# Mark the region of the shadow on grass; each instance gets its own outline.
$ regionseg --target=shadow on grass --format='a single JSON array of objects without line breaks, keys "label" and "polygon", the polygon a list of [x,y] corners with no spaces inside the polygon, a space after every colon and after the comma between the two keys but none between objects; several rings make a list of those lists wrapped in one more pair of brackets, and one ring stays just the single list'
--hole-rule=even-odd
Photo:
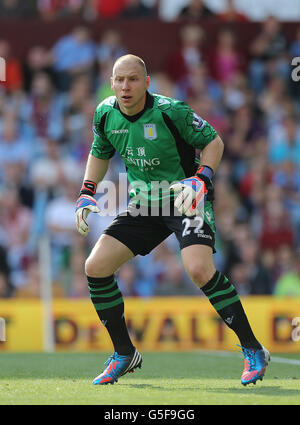
[{"label": "shadow on grass", "polygon": [[[191,391],[198,391],[210,393],[227,394],[248,395],[252,394],[256,396],[259,395],[268,395],[274,397],[299,396],[299,390],[295,389],[288,389],[281,386],[270,385],[258,387],[257,385],[254,385],[246,387],[241,386],[241,388],[234,387],[230,387],[226,388],[214,386],[210,388],[208,387],[203,387],[200,382],[198,386],[194,386],[190,387],[178,385],[178,389],[180,392]],[[165,386],[142,383],[144,384],[131,384],[127,382],[125,387],[129,387],[133,389],[144,389],[166,391],[174,391],[175,388],[174,383],[172,388]]]},{"label": "shadow on grass", "polygon": [[267,395],[275,397],[293,396],[300,395],[299,390],[293,389],[285,388],[281,386],[270,385],[266,385],[260,384],[263,386],[254,385],[250,384],[246,387],[241,386],[241,388],[220,388],[216,387],[210,388],[206,388],[205,391],[214,393],[235,394],[243,394],[248,395],[251,393],[254,395]]}]

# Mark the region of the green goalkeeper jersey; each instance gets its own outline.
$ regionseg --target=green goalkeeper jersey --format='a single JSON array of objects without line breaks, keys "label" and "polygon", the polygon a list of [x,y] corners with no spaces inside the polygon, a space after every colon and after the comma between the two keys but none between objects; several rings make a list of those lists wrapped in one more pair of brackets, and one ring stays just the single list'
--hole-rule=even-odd
[{"label": "green goalkeeper jersey", "polygon": [[121,158],[125,165],[129,182],[131,186],[130,197],[134,199],[137,194],[140,202],[147,204],[170,198],[169,185],[175,182],[194,175],[198,166],[196,158],[196,148],[201,150],[218,135],[210,124],[198,116],[186,103],[160,95],[147,93],[145,107],[141,112],[133,116],[128,116],[121,112],[115,96],[109,97],[99,104],[95,112],[93,129],[94,137],[91,153],[95,157],[103,159],[110,159],[116,151],[120,154]]}]

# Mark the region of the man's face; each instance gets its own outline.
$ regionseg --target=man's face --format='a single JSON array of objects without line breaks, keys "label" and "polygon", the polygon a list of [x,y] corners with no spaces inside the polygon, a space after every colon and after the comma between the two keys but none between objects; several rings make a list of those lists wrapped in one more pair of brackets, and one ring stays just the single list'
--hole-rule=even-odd
[{"label": "man's face", "polygon": [[118,103],[122,112],[128,115],[134,115],[143,110],[145,104],[146,94],[150,81],[150,77],[146,76],[141,65],[133,60],[123,60],[115,66],[111,80],[111,87],[117,97]]}]

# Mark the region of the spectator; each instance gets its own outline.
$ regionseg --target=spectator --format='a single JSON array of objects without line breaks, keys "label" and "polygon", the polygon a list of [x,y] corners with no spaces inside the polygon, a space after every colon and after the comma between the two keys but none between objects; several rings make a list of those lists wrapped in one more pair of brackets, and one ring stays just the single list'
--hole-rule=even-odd
[{"label": "spectator", "polygon": [[249,89],[247,80],[244,74],[236,70],[231,77],[221,83],[223,86],[223,103],[225,108],[228,109],[229,113],[233,113],[238,110],[243,108],[250,104],[251,100],[251,92]]},{"label": "spectator", "polygon": [[272,175],[269,169],[268,169],[266,160],[263,158],[257,158],[256,160],[252,160],[248,166],[244,173],[241,177],[239,181],[239,190],[242,202],[249,214],[253,215],[262,207],[265,200],[265,193],[271,188],[270,184],[272,180]]},{"label": "spectator", "polygon": [[77,177],[74,174],[74,169],[76,169],[77,173],[81,175],[76,162],[70,155],[69,153],[65,153],[58,143],[58,142],[52,139],[45,139],[45,152],[36,159],[30,168],[30,180],[34,186],[41,190],[46,188],[52,193],[58,195],[61,187],[61,184],[65,179],[70,180],[74,179],[76,181]]},{"label": "spectator", "polygon": [[69,90],[71,83],[73,77],[80,74],[86,74],[92,77],[94,70],[96,55],[95,45],[90,36],[90,33],[88,29],[84,27],[75,27],[71,33],[59,39],[52,49],[53,67],[56,74],[56,78],[58,79],[58,86],[60,90],[65,91]]},{"label": "spectator", "polygon": [[251,144],[253,149],[253,143],[260,137],[264,137],[266,132],[264,124],[257,113],[253,109],[252,105],[249,102],[244,105],[236,109],[232,115],[230,134],[234,133],[238,133],[242,137],[244,141],[244,145]]},{"label": "spectator", "polygon": [[293,40],[290,45],[289,50],[290,55],[292,58],[295,57],[300,57],[300,25],[296,30],[295,36]]},{"label": "spectator", "polygon": [[6,298],[10,297],[13,293],[10,287],[7,275],[0,271],[0,299]]},{"label": "spectator", "polygon": [[24,74],[24,88],[28,94],[31,89],[32,82],[35,75],[41,72],[48,74],[54,85],[55,81],[52,68],[50,62],[49,54],[46,48],[43,46],[36,45],[29,49],[25,62],[23,76]]},{"label": "spectator", "polygon": [[[213,125],[216,130],[224,137],[225,137],[229,127],[229,123],[228,116],[224,112],[221,107],[219,107],[217,103],[213,101],[209,95],[211,93],[204,93],[200,96],[194,96],[188,99],[189,103],[196,113],[202,117],[205,117],[206,120]],[[209,89],[209,83],[206,88]]]},{"label": "spectator", "polygon": [[298,165],[291,161],[283,161],[282,163],[277,165],[274,171],[273,176],[273,181],[277,186],[281,188],[284,195],[283,198],[283,202],[290,214],[297,241],[300,241],[300,207],[299,209],[300,201],[300,171]]},{"label": "spectator", "polygon": [[158,4],[158,8],[159,18],[163,21],[168,21],[168,22],[176,20],[179,14],[183,7],[184,7],[188,4],[189,0],[159,0]]},{"label": "spectator", "polygon": [[38,0],[38,9],[40,14],[42,18],[48,20],[53,19],[79,14],[81,11],[83,4],[83,0]]},{"label": "spectator", "polygon": [[180,31],[180,46],[167,58],[166,69],[167,74],[172,78],[175,83],[185,86],[190,74],[191,70],[200,65],[203,61],[203,57],[202,46],[204,35],[203,31],[199,25],[190,25],[190,24],[183,27]]},{"label": "spectator", "polygon": [[12,296],[14,293],[13,288],[10,281],[10,273],[11,271],[8,262],[7,256],[7,252],[5,248],[1,242],[0,247],[0,299]]},{"label": "spectator", "polygon": [[45,142],[45,150],[42,156],[37,157],[30,168],[29,179],[35,191],[34,196],[34,202],[32,207],[33,219],[33,225],[31,231],[30,243],[30,248],[34,253],[37,247],[38,239],[46,230],[46,212],[50,201],[57,199],[60,195],[61,186],[65,180],[76,179],[77,175],[74,175],[75,168],[79,176],[81,176],[79,167],[76,161],[69,154],[65,154],[56,141],[48,138]]},{"label": "spectator", "polygon": [[[95,108],[95,103],[93,99],[89,98],[83,105],[80,114],[80,121],[77,126],[79,134],[75,135],[72,126],[70,129],[70,137],[72,133],[74,135],[73,139],[68,139],[68,129],[66,126],[64,145],[64,151],[68,150],[69,153],[73,160],[77,162],[77,166],[78,170],[83,166],[84,158],[86,158],[90,151],[91,135],[92,134],[91,129],[93,125],[93,120]],[[70,126],[72,121],[69,121]]]},{"label": "spectator", "polygon": [[152,8],[145,5],[142,0],[126,0],[124,9],[123,9],[121,13],[121,17],[126,18],[131,18],[135,19],[140,18],[151,18],[155,16],[155,10]]},{"label": "spectator", "polygon": [[[239,189],[242,201],[249,196],[249,191],[253,194],[250,186],[253,182],[254,175],[257,170],[260,175],[261,167],[254,171],[248,169],[253,167],[251,162],[249,165],[249,158],[257,157],[256,164],[263,163],[263,169],[267,170],[266,164],[264,160],[266,156],[265,152],[267,143],[264,133],[264,127],[249,104],[245,104],[232,112],[229,127],[227,134],[228,142],[225,156],[232,161],[232,180]],[[264,151],[261,146],[265,149]]]},{"label": "spectator", "polygon": [[287,87],[285,81],[279,76],[271,78],[263,92],[257,99],[257,106],[263,114],[264,121],[269,142],[277,138],[276,133],[278,132],[282,132],[282,125],[287,115],[293,115],[295,112],[295,107],[289,97]]},{"label": "spectator", "polygon": [[5,165],[12,162],[17,163],[23,163],[26,168],[33,157],[34,153],[34,146],[32,141],[22,136],[20,129],[20,125],[15,112],[7,109],[4,112],[4,114],[0,131],[0,178],[4,170]]},{"label": "spectator", "polygon": [[291,270],[281,275],[276,284],[274,292],[274,295],[280,297],[300,297],[300,256],[298,255],[294,261],[293,268],[292,266]]},{"label": "spectator", "polygon": [[60,194],[49,202],[46,213],[46,223],[49,233],[51,244],[52,274],[53,281],[63,283],[63,273],[69,269],[72,255],[72,246],[74,246],[76,230],[74,224],[74,201],[78,193],[78,183],[76,182],[64,179],[66,180],[61,180],[61,189]]},{"label": "spectator", "polygon": [[226,4],[224,9],[219,13],[217,14],[217,18],[221,20],[221,21],[233,23],[234,22],[246,22],[248,21],[248,17],[236,9],[235,5],[234,0],[226,0]]},{"label": "spectator", "polygon": [[172,81],[166,73],[162,72],[158,72],[153,74],[152,75],[151,82],[150,91],[154,93],[160,93],[164,95],[164,96],[171,97],[178,99],[182,96],[182,94],[179,89],[177,85]]},{"label": "spectator", "polygon": [[80,298],[87,297],[89,294],[88,288],[86,284],[86,280],[82,273],[82,269],[84,268],[85,258],[85,251],[87,247],[86,240],[84,240],[77,235],[75,235],[75,242],[72,248],[71,256],[70,261],[70,266],[67,275],[67,284],[63,283],[65,287],[67,286],[67,296],[74,298]]},{"label": "spectator", "polygon": [[212,49],[208,57],[208,65],[210,69],[210,75],[222,84],[232,81],[237,74],[245,71],[246,67],[245,58],[237,46],[237,40],[236,35],[233,30],[227,27],[222,27],[217,35],[216,47]]},{"label": "spectator", "polygon": [[32,213],[30,209],[22,205],[16,188],[8,187],[1,193],[0,202],[0,208],[1,212],[0,219],[0,233],[5,232],[6,236],[5,247],[7,251],[7,260],[11,272],[10,275],[12,285],[15,287],[23,285],[25,281],[25,273],[26,267],[29,257],[29,253],[27,248],[27,244],[29,240],[30,231],[32,222]]},{"label": "spectator", "polygon": [[176,296],[201,295],[199,290],[193,283],[185,273],[182,266],[176,257],[170,253],[170,254],[165,265],[165,270],[158,283],[155,292],[155,296]]},{"label": "spectator", "polygon": [[249,295],[271,295],[273,291],[272,277],[269,272],[269,270],[265,267],[260,258],[259,247],[258,242],[254,239],[249,239],[247,242],[242,244],[240,254],[242,262],[245,267],[247,280],[248,292]]},{"label": "spectator", "polygon": [[272,132],[270,136],[269,147],[269,158],[271,162],[277,165],[285,161],[293,162],[298,167],[300,164],[300,127],[298,117],[295,115],[287,115],[283,121],[283,125],[274,128],[274,133]]},{"label": "spectator", "polygon": [[204,1],[205,0],[190,0],[188,4],[189,5],[184,6],[177,17],[189,20],[193,20],[197,21],[203,19],[211,18],[211,17],[215,16],[214,12],[208,7],[206,5]]},{"label": "spectator", "polygon": [[101,69],[105,64],[113,62],[119,57],[128,53],[127,49],[124,45],[121,39],[121,35],[118,31],[113,29],[109,29],[103,33],[96,49],[97,55],[97,61]]},{"label": "spectator", "polygon": [[295,241],[295,234],[293,229],[291,225],[290,217],[287,211],[285,211],[283,205],[278,202],[269,202],[265,207],[264,212],[262,218],[262,228],[260,240],[262,250],[263,249],[269,249],[275,252],[283,245],[287,245],[293,248]]},{"label": "spectator", "polygon": [[275,284],[281,276],[285,274],[290,272],[293,268],[295,264],[295,253],[294,248],[288,245],[282,245],[278,250],[276,253],[275,258],[275,264],[273,264],[273,268],[272,273]]},{"label": "spectator", "polygon": [[240,296],[246,296],[250,295],[250,286],[248,280],[247,270],[247,266],[245,263],[241,262],[237,262],[237,263],[233,265],[232,269],[229,275],[233,282],[235,282],[235,286],[237,291]]},{"label": "spectator", "polygon": [[116,18],[120,15],[125,6],[125,0],[97,0],[95,1],[96,7],[95,5],[97,13],[100,18],[110,18],[108,19]]},{"label": "spectator", "polygon": [[98,73],[96,81],[96,103],[98,104],[104,100],[107,97],[114,95],[113,91],[112,91],[110,82],[111,72],[113,62],[112,60],[108,60],[100,66],[98,70]]},{"label": "spectator", "polygon": [[22,110],[23,117],[31,128],[36,138],[44,139],[49,137],[58,140],[62,138],[63,130],[62,114],[63,108],[63,100],[62,96],[58,95],[48,74],[44,72],[40,72],[35,74],[33,79],[29,96],[27,102],[23,105]]},{"label": "spectator", "polygon": [[6,162],[4,166],[3,172],[3,179],[2,184],[7,187],[11,186],[16,188],[18,192],[21,204],[29,208],[33,208],[34,198],[34,189],[28,180],[28,169],[22,161],[17,162]]},{"label": "spectator", "polygon": [[130,263],[127,263],[119,270],[118,275],[118,283],[120,286],[120,288],[125,297],[134,297],[138,295],[137,291],[139,283],[136,269],[132,262],[128,262]]},{"label": "spectator", "polygon": [[35,261],[31,261],[26,269],[25,275],[24,282],[22,286],[16,289],[15,296],[18,298],[35,298],[39,299],[41,295],[41,281],[40,264],[36,259]]},{"label": "spectator", "polygon": [[91,81],[86,75],[82,75],[73,80],[73,81],[64,106],[64,135],[69,144],[71,149],[82,142],[84,132],[87,125],[92,125],[92,120],[90,121],[86,115],[85,110],[86,105],[91,96]]},{"label": "spectator", "polygon": [[265,87],[269,75],[280,74],[285,76],[289,71],[289,66],[286,59],[287,49],[287,41],[285,36],[283,35],[280,22],[274,17],[270,15],[262,24],[262,28],[259,34],[254,39],[250,45],[250,53],[252,57],[249,70],[250,83],[253,90],[257,93],[261,93]]},{"label": "spectator", "polygon": [[21,0],[0,0],[0,16],[3,18],[20,18],[24,16],[25,12],[25,7],[24,4],[26,3]]},{"label": "spectator", "polygon": [[[28,298],[30,299],[35,298],[40,299],[41,295],[41,283],[43,278],[41,270],[41,266],[37,258],[33,258],[29,263],[26,269],[25,280],[24,284],[20,287],[16,288],[15,297],[23,299]],[[53,297],[62,297],[66,295],[63,291],[62,286],[54,282],[51,286],[52,293]]]},{"label": "spectator", "polygon": [[211,102],[216,102],[216,108],[220,109],[220,105],[222,100],[222,92],[220,84],[213,78],[211,76],[208,71],[207,65],[203,61],[196,66],[191,68],[186,82],[185,86],[182,86],[182,95],[184,99],[188,98],[201,101],[203,97],[208,96]]},{"label": "spectator", "polygon": [[0,39],[0,57],[5,60],[5,82],[0,81],[0,90],[2,86],[6,92],[11,92],[21,90],[23,87],[23,79],[21,62],[16,58],[12,55],[10,43],[4,39]]},{"label": "spectator", "polygon": [[299,200],[300,194],[300,171],[298,166],[291,160],[283,160],[275,169],[273,175],[273,182],[281,188],[282,188],[285,195],[286,199],[295,200]]}]

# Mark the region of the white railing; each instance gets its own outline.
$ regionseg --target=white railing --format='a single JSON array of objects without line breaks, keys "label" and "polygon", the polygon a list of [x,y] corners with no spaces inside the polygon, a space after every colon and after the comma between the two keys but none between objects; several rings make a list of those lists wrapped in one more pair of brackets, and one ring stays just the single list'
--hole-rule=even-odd
[{"label": "white railing", "polygon": [[45,234],[40,237],[38,246],[38,250],[40,269],[41,282],[40,283],[40,293],[42,312],[43,343],[43,350],[46,352],[51,352],[55,351],[54,325],[53,314],[53,296],[52,289],[51,266],[51,257],[50,240],[47,234]]}]

